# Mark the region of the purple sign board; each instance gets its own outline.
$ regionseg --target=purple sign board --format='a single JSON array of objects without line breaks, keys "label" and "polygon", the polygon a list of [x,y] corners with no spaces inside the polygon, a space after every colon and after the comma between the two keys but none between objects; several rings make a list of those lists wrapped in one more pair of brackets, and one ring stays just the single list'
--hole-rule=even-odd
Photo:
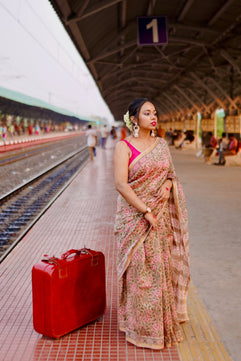
[{"label": "purple sign board", "polygon": [[138,44],[141,45],[160,45],[167,44],[168,42],[167,22],[167,18],[163,16],[150,16],[146,17],[139,17],[137,18],[138,30]]}]

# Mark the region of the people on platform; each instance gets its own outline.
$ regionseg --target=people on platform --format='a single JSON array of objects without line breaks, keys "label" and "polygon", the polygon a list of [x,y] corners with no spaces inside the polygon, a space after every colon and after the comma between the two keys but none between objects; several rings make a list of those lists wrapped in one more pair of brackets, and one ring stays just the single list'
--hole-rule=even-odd
[{"label": "people on platform", "polygon": [[104,149],[105,149],[106,145],[106,143],[108,135],[108,129],[106,124],[104,124],[101,128],[100,130],[101,134],[101,148]]},{"label": "people on platform", "polygon": [[114,126],[112,126],[110,132],[110,137],[109,135],[107,145],[106,147],[110,149],[113,149],[115,146],[117,138],[117,134],[116,130]]},{"label": "people on platform", "polygon": [[86,132],[87,140],[87,145],[89,149],[91,160],[92,162],[94,158],[94,155],[96,155],[95,150],[95,148],[97,144],[97,134],[95,129],[93,129],[91,124],[89,124]]},{"label": "people on platform", "polygon": [[195,138],[194,133],[192,130],[187,130],[189,131],[185,131],[184,134],[185,136],[181,143],[177,146],[175,147],[178,149],[182,149],[186,146],[184,145],[188,145],[194,142]]},{"label": "people on platform", "polygon": [[7,130],[7,129],[4,125],[2,128],[2,140],[4,145],[6,145]]},{"label": "people on platform", "polygon": [[228,147],[229,141],[228,137],[227,137],[225,132],[223,132],[221,137],[218,142],[218,150],[223,151],[227,149]]},{"label": "people on platform", "polygon": [[37,123],[35,126],[35,135],[39,135],[40,129],[39,125]]},{"label": "people on platform", "polygon": [[174,134],[173,130],[171,127],[168,131],[167,130],[165,135],[168,145],[173,145],[174,143],[174,138],[173,140]]},{"label": "people on platform", "polygon": [[223,147],[223,145],[217,149],[217,150],[219,154],[219,159],[218,163],[215,163],[215,165],[225,165],[226,162],[225,159],[226,156],[234,155],[237,153],[238,149],[238,141],[236,137],[231,133],[230,133],[228,137],[229,141],[227,146],[225,150]]},{"label": "people on platform", "polygon": [[112,126],[110,133],[111,137],[113,140],[117,138],[117,136],[116,131],[114,126]]},{"label": "people on platform", "polygon": [[154,104],[147,99],[141,98],[133,101],[124,117],[125,122],[130,131],[131,135],[116,144],[114,156],[114,169],[116,189],[119,193],[115,226],[115,233],[117,244],[117,268],[119,287],[119,305],[118,309],[120,330],[125,332],[127,341],[139,346],[154,349],[161,349],[166,346],[171,346],[182,340],[181,332],[179,323],[188,320],[187,309],[187,293],[190,275],[189,270],[189,247],[186,203],[182,187],[176,175],[167,143],[163,138],[155,137],[155,133],[157,122],[157,112]]},{"label": "people on platform", "polygon": [[202,139],[203,146],[202,151],[205,161],[207,164],[211,164],[211,157],[213,153],[213,152],[216,148],[217,144],[217,140],[213,134],[212,132],[204,132]]}]

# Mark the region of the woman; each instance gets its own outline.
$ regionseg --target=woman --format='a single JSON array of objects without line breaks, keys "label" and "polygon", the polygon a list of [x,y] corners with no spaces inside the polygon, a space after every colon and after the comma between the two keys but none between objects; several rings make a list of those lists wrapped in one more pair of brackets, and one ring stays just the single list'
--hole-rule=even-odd
[{"label": "woman", "polygon": [[181,332],[179,323],[188,320],[186,305],[186,301],[189,278],[189,264],[187,214],[183,190],[175,174],[167,144],[164,139],[155,136],[157,121],[157,113],[153,104],[146,99],[141,98],[133,101],[124,117],[127,126],[133,134],[124,140],[117,143],[114,156],[114,167],[116,188],[120,194],[118,198],[115,231],[118,246],[117,265],[119,284],[119,328],[126,333],[127,340],[135,345],[155,349],[161,349],[166,346],[170,346],[182,340]]}]

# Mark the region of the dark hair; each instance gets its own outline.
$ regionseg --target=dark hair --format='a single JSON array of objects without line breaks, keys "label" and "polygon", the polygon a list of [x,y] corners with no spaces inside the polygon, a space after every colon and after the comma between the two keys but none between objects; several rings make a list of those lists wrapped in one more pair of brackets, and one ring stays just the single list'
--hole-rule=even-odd
[{"label": "dark hair", "polygon": [[88,129],[92,128],[92,125],[90,123],[88,126]]},{"label": "dark hair", "polygon": [[130,117],[133,116],[138,119],[140,110],[143,104],[147,102],[149,102],[153,104],[149,99],[145,98],[138,98],[134,100],[129,104],[128,111],[129,109],[129,115]]}]

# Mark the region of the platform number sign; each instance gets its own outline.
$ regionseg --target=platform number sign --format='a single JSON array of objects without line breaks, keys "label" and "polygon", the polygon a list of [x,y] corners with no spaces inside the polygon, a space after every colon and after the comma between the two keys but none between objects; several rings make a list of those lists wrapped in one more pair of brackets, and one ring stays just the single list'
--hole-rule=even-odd
[{"label": "platform number sign", "polygon": [[156,45],[167,44],[168,42],[167,24],[167,20],[166,17],[162,16],[151,16],[149,17],[139,17],[137,18],[138,30],[138,44],[141,45]]}]

